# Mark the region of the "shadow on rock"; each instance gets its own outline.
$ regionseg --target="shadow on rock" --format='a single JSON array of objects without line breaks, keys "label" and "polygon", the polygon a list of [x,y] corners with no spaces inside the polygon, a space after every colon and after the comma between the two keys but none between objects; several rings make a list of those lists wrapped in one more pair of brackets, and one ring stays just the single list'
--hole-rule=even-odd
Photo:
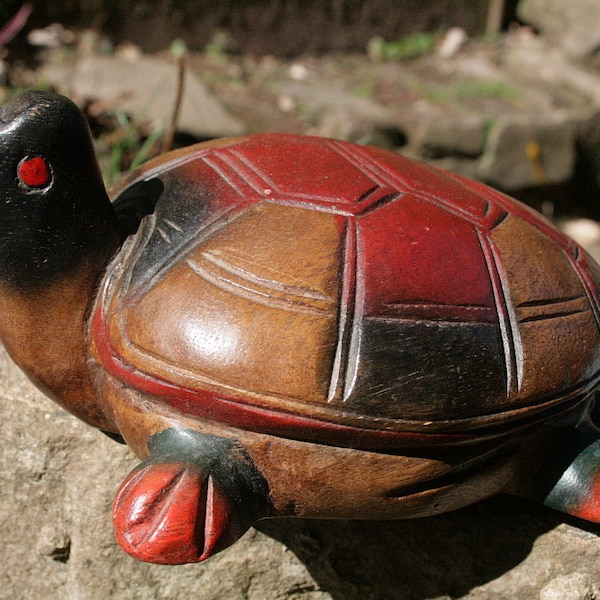
[{"label": "shadow on rock", "polygon": [[520,499],[511,497],[498,497],[447,515],[407,521],[331,521],[283,519],[263,521],[256,527],[262,532],[286,545],[306,566],[321,589],[328,592],[335,600],[378,599],[424,600],[441,596],[461,597],[472,589],[496,578],[515,567],[528,556],[536,539],[565,520],[563,516]]}]

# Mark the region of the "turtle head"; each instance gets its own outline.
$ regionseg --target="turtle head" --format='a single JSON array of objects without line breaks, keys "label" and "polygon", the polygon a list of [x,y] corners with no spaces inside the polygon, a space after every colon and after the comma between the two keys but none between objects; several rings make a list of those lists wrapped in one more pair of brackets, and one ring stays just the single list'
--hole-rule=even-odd
[{"label": "turtle head", "polygon": [[86,120],[76,105],[66,98],[52,93],[31,91],[19,96],[0,109],[0,282],[22,289],[46,284],[60,277],[67,276],[83,262],[103,254],[103,250],[116,236],[116,218],[103,184]]}]

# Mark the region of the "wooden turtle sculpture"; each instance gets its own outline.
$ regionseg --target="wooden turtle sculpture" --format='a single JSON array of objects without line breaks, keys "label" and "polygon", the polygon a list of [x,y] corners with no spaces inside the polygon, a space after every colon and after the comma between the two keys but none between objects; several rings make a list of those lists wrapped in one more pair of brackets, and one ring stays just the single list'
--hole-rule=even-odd
[{"label": "wooden turtle sculpture", "polygon": [[529,208],[483,185],[383,150],[312,137],[268,134],[213,141],[169,153],[132,172],[113,190],[113,204],[105,191],[84,117],[67,98],[31,91],[0,108],[0,336],[13,359],[46,394],[89,424],[126,441],[143,462],[124,481],[113,504],[116,536],[124,550],[140,560],[168,564],[202,561],[233,543],[259,518],[283,516],[372,519],[419,517],[456,509],[501,492],[522,495],[584,519],[600,522],[600,437],[589,416],[600,379],[600,269],[583,250]]}]

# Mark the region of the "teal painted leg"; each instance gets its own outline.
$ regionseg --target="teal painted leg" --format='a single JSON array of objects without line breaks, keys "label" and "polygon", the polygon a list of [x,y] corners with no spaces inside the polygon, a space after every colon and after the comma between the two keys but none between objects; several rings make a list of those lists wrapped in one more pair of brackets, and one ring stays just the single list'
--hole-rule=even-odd
[{"label": "teal painted leg", "polygon": [[587,445],[583,447],[548,494],[543,503],[547,506],[589,521],[600,522],[600,434],[597,429],[591,427],[585,433],[585,438]]},{"label": "teal painted leg", "polygon": [[587,420],[576,427],[570,436],[566,436],[562,443],[558,444],[555,451],[545,457],[540,464],[537,481],[530,492],[525,494],[551,508],[589,521],[600,523],[600,430]]}]

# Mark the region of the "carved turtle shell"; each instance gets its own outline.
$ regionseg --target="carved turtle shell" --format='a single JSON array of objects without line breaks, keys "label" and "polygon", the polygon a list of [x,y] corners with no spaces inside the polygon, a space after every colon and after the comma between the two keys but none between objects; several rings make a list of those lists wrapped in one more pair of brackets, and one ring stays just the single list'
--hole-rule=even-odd
[{"label": "carved turtle shell", "polygon": [[104,367],[120,380],[149,393],[182,414],[221,421],[237,427],[299,439],[371,448],[497,435],[569,410],[592,392],[600,378],[599,291],[600,271],[584,252],[531,210],[485,186],[381,150],[334,141],[282,135],[263,135],[210,144],[150,164],[125,182],[160,181],[163,190],[154,213],[146,217],[137,236],[128,240],[108,271],[93,322],[94,341]]}]

